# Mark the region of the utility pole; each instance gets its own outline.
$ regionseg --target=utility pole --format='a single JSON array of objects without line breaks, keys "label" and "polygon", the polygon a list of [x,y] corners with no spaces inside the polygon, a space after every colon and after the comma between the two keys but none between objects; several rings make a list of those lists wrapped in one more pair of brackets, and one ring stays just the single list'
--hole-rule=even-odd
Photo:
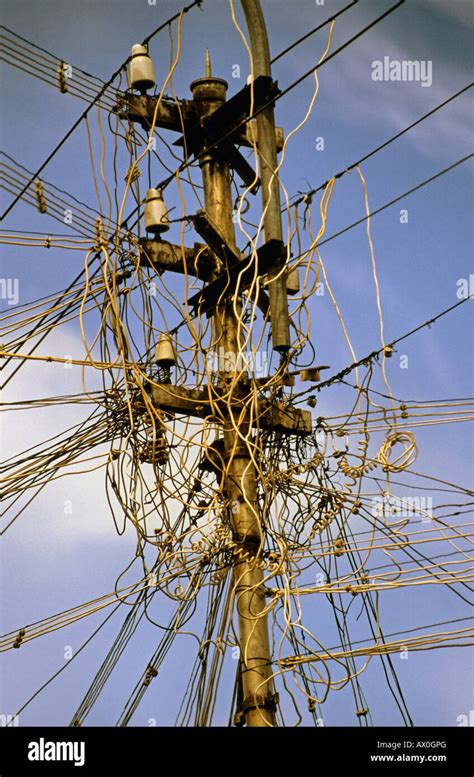
[{"label": "utility pole", "polygon": [[[210,57],[206,55],[206,76],[191,82],[192,99],[175,102],[150,97],[129,92],[117,109],[124,118],[148,128],[155,120],[155,126],[183,133],[178,143],[198,158],[203,180],[205,208],[193,216],[194,228],[205,241],[191,249],[172,245],[160,237],[140,239],[140,264],[160,273],[165,270],[192,275],[205,282],[202,290],[187,301],[197,315],[212,315],[212,348],[226,357],[218,362],[218,384],[196,388],[154,382],[152,389],[152,402],[156,409],[210,419],[214,415],[221,431],[218,454],[223,464],[215,470],[222,488],[233,544],[232,571],[239,630],[240,660],[239,705],[234,722],[251,727],[275,727],[278,698],[274,688],[262,565],[266,519],[258,505],[258,479],[255,464],[260,439],[253,427],[304,436],[311,433],[311,414],[283,402],[260,397],[255,409],[255,393],[249,387],[248,371],[241,369],[239,326],[240,293],[251,284],[256,274],[268,280],[269,295],[261,289],[255,302],[264,314],[270,312],[273,348],[284,358],[278,379],[282,385],[292,385],[293,378],[286,373],[285,359],[290,348],[287,292],[296,292],[295,276],[287,276],[280,210],[279,184],[276,176],[277,154],[283,144],[282,131],[275,127],[272,101],[278,90],[271,77],[268,41],[259,0],[241,0],[249,26],[253,55],[254,81],[226,101],[227,81],[212,75]],[[235,243],[230,167],[238,174],[252,194],[261,184],[264,215],[265,242],[252,257],[244,257]],[[260,179],[255,186],[255,172],[235,146],[254,147],[255,138],[260,159]],[[251,104],[257,113],[257,121],[248,122]],[[240,292],[236,298],[237,280]]]},{"label": "utility pole", "polygon": [[[249,440],[250,426],[248,419],[242,416],[240,402],[235,411],[230,402],[230,416],[224,428],[224,458],[226,473],[224,488],[227,502],[238,509],[229,511],[234,539],[241,548],[244,556],[249,555],[254,560],[235,562],[233,572],[240,637],[240,663],[242,674],[243,699],[241,712],[247,726],[274,726],[276,705],[271,679],[271,658],[266,615],[262,615],[266,603],[262,586],[263,572],[256,564],[263,541],[263,530],[258,508],[256,471],[252,460]],[[236,249],[231,184],[228,162],[204,152],[199,161],[203,179],[206,213],[211,223],[217,227],[229,246]],[[239,344],[236,318],[232,297],[227,297],[217,308],[214,314],[214,347],[217,351],[224,350],[228,364],[221,365],[220,384],[223,390],[235,391],[238,387]],[[201,118],[211,115],[225,103],[228,84],[223,79],[212,77],[209,55],[207,55],[206,77],[193,81],[191,88],[196,107]],[[239,427],[240,434],[234,430]]]},{"label": "utility pole", "polygon": [[[282,240],[282,230],[279,180],[275,172],[278,166],[274,110],[273,104],[269,103],[257,115],[258,149],[262,187],[262,202],[264,214],[264,225],[266,242],[272,239]],[[272,326],[272,343],[274,349],[285,355],[290,348],[289,319],[287,293],[296,293],[299,287],[297,271],[288,275],[284,268],[285,259],[282,254],[269,277],[275,276],[269,285],[270,307]],[[253,75],[254,79],[260,76],[271,77],[271,64],[268,37],[264,17],[259,0],[241,0],[248,28],[251,50]]]}]

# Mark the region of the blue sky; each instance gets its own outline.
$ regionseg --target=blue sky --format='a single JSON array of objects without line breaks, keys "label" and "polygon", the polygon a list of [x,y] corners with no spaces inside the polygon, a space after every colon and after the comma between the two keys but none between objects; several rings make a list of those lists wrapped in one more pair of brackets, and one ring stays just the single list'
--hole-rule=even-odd
[{"label": "blue sky", "polygon": [[[319,71],[320,89],[312,116],[287,149],[281,180],[291,196],[322,183],[472,81],[472,5],[467,1],[410,0],[401,8]],[[104,496],[101,472],[51,483],[2,538],[3,632],[110,591],[135,552],[133,532],[117,537]],[[371,220],[387,337],[393,339],[456,302],[457,281],[472,274],[472,190],[471,163],[464,164]],[[2,2],[4,24],[65,61],[105,80],[129,54],[130,47],[180,8],[178,2],[82,2]],[[362,165],[373,210],[472,151],[472,95],[470,91]],[[390,366],[390,383],[396,397],[421,400],[472,396],[472,307],[469,303],[401,345]],[[82,112],[85,104],[7,66],[1,83],[5,110],[1,125],[3,150],[34,171]],[[393,657],[409,708],[417,725],[456,725],[456,718],[472,709],[472,657],[467,649],[412,653],[407,660]],[[330,282],[344,316],[358,359],[379,346],[378,321],[365,225],[360,225],[321,249]],[[192,9],[183,20],[182,57],[172,82],[177,95],[190,98],[189,83],[204,72],[204,48],[210,48],[214,73],[229,80],[229,95],[243,87],[249,70],[246,52],[231,20],[226,0],[204,0],[202,10]],[[12,714],[63,663],[66,646],[76,650],[103,617],[99,614],[3,655],[1,714]],[[20,715],[23,725],[68,723],[126,614],[120,610],[83,654]],[[65,287],[84,265],[80,253],[3,246],[1,276],[19,278],[20,305]],[[416,430],[420,452],[415,469],[467,487],[472,481],[473,447],[468,424]],[[416,590],[389,591],[381,595],[382,625],[389,632],[466,615],[466,606],[440,585]],[[194,655],[193,639],[182,636],[132,721],[133,725],[172,724]],[[151,624],[143,623],[87,721],[94,725],[114,725],[124,702],[162,635]],[[331,0],[319,5],[311,0],[263,0],[273,55],[345,4]],[[97,209],[85,130],[82,124],[48,165],[43,177]],[[17,414],[4,422],[3,445],[9,456],[82,419],[85,411],[67,406]],[[352,362],[328,294],[310,301],[315,362],[331,365],[331,374]],[[2,401],[81,391],[81,371],[43,363],[26,365]],[[330,204],[326,237],[365,215],[361,186],[355,171],[338,181]],[[434,80],[428,89],[417,83],[372,81],[371,63],[386,56],[392,59],[431,60]],[[274,75],[282,89],[319,60],[327,41],[326,28],[276,63]],[[400,717],[386,690],[379,663],[374,658],[361,680],[375,723],[400,725]],[[392,4],[383,0],[363,0],[336,22],[332,50]],[[287,134],[304,116],[314,87],[310,78],[276,104],[277,123]],[[1,228],[64,232],[68,229],[20,201]],[[358,725],[348,688],[330,695],[322,711],[326,725]],[[74,321],[53,333],[40,348],[40,353],[81,355],[83,346]],[[307,622],[328,646],[339,642],[326,608],[313,596],[303,603]],[[317,413],[332,416],[348,407],[351,393],[343,387],[320,393]],[[169,40],[164,31],[149,46],[160,85],[168,72]],[[235,663],[228,657],[215,723],[226,723]],[[111,173],[113,143],[105,121],[107,173]],[[95,115],[90,114],[95,155],[101,148]],[[168,206],[181,210],[175,186],[166,190]],[[354,623],[354,640],[368,636],[367,623]],[[161,600],[154,613],[158,620],[169,608]],[[152,177],[155,183],[166,175],[156,164]],[[173,225],[168,238],[179,243],[179,228]],[[73,515],[63,515],[66,498],[73,503]],[[231,77],[235,64],[241,65],[241,79]],[[400,223],[400,209],[408,210],[408,223]],[[324,151],[315,150],[316,138],[324,138]],[[408,369],[400,369],[400,356],[408,356]],[[98,378],[91,376],[88,386],[95,388]],[[373,386],[383,392],[379,376]]]}]

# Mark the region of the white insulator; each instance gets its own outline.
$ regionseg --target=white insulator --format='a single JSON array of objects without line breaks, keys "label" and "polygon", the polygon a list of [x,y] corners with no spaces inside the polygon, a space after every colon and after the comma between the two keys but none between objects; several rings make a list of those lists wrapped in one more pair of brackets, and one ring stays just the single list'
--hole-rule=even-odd
[{"label": "white insulator", "polygon": [[156,82],[152,60],[149,56],[147,47],[140,44],[136,44],[132,46],[131,62],[130,60],[127,70],[127,80],[130,88],[139,90],[142,92],[154,87]]},{"label": "white insulator", "polygon": [[176,353],[173,341],[169,334],[163,333],[159,337],[155,352],[155,359],[157,364],[161,367],[170,367],[176,364]]},{"label": "white insulator", "polygon": [[159,233],[169,230],[168,210],[162,196],[161,190],[155,189],[149,189],[146,196],[145,215],[145,229],[152,232]]}]

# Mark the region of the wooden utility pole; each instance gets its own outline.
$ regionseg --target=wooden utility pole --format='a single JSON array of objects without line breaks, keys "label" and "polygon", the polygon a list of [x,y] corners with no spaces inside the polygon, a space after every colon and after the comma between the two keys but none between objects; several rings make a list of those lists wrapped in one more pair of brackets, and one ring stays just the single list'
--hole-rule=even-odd
[{"label": "wooden utility pole", "polygon": [[[282,240],[282,227],[279,178],[276,174],[278,166],[274,111],[274,106],[270,101],[257,115],[258,152],[260,163],[265,238],[267,242],[273,239]],[[272,324],[272,343],[274,349],[285,355],[290,348],[289,318],[287,293],[297,293],[299,287],[297,270],[289,273],[285,270],[286,258],[282,253],[269,276],[270,309]],[[264,17],[259,0],[241,0],[248,28],[252,59],[253,78],[264,77],[271,77],[271,64],[268,37]]]},{"label": "wooden utility pole", "polygon": [[[213,346],[218,353],[222,348],[226,356],[226,364],[220,365],[219,382],[222,389],[230,389],[230,413],[224,427],[225,497],[231,508],[229,512],[234,538],[244,555],[250,556],[253,560],[239,562],[236,553],[233,574],[240,635],[240,663],[242,674],[243,697],[241,712],[247,726],[274,726],[276,702],[272,682],[269,678],[272,672],[267,617],[263,612],[266,602],[262,586],[263,572],[257,565],[263,546],[263,529],[258,507],[256,470],[251,457],[250,423],[242,414],[240,402],[236,411],[232,403],[232,392],[238,388],[239,343],[237,323],[232,295],[218,305],[213,316]],[[203,179],[206,214],[211,223],[217,227],[229,246],[236,249],[230,174],[227,161],[205,153],[199,159]],[[219,78],[212,77],[209,56],[207,56],[206,77],[194,81],[191,87],[196,108],[201,118],[211,115],[226,101],[227,82]]]},{"label": "wooden utility pole", "polygon": [[[240,662],[238,705],[234,723],[254,727],[275,726],[278,700],[274,687],[262,567],[266,519],[258,505],[258,483],[255,459],[259,458],[257,429],[275,430],[282,434],[303,435],[311,434],[311,413],[260,395],[256,407],[247,372],[242,369],[239,317],[242,291],[253,283],[255,275],[268,279],[269,296],[261,287],[255,302],[265,315],[270,314],[273,347],[285,359],[290,347],[287,293],[296,292],[295,275],[287,275],[280,211],[279,184],[276,175],[277,153],[283,146],[283,132],[275,127],[272,101],[279,90],[271,77],[267,37],[259,0],[241,0],[249,26],[253,57],[254,80],[227,101],[227,82],[212,75],[209,54],[206,58],[206,76],[191,83],[193,100],[170,101],[131,92],[116,107],[120,115],[148,130],[154,120],[156,126],[184,134],[176,143],[198,159],[203,178],[205,209],[193,216],[194,228],[205,242],[190,248],[176,247],[159,237],[140,239],[140,263],[158,272],[169,271],[194,275],[205,284],[201,290],[186,302],[196,315],[212,315],[212,349],[226,357],[218,360],[218,384],[193,388],[153,382],[152,403],[158,410],[214,419],[221,430],[218,443],[221,466],[215,469],[227,508],[228,524],[232,531],[232,571],[239,630]],[[244,257],[235,244],[230,168],[234,170],[254,195],[261,184],[264,216],[265,242],[252,256]],[[260,161],[260,179],[256,181],[255,173],[236,146],[254,147],[256,140]],[[283,363],[277,379],[284,385],[293,385]],[[252,104],[258,120],[248,120]]]}]

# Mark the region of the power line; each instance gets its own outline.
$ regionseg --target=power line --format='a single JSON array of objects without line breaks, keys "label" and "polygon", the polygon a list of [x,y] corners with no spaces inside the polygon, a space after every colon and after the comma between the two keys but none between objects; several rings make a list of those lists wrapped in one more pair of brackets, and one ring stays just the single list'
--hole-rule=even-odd
[{"label": "power line", "polygon": [[[38,486],[40,491],[51,480],[76,473],[69,468],[97,458],[101,463],[93,469],[100,469],[106,464],[106,496],[118,534],[123,534],[128,521],[138,530],[135,555],[116,581],[115,592],[118,597],[120,593],[116,588],[135,562],[143,564],[143,582],[177,602],[168,626],[162,626],[146,612],[154,594],[145,592],[145,610],[141,614],[152,624],[166,630],[166,635],[156,648],[127,701],[117,724],[127,725],[177,635],[187,633],[197,640],[197,655],[183,703],[189,698],[183,713],[180,706],[177,720],[190,721],[194,706],[196,711],[196,725],[211,724],[226,650],[235,639],[241,650],[239,659],[242,698],[236,692],[236,709],[242,717],[257,715],[251,710],[262,707],[270,717],[278,703],[272,688],[273,677],[285,686],[285,667],[279,656],[274,659],[273,640],[270,654],[262,641],[262,647],[250,654],[251,661],[258,661],[266,672],[273,672],[268,681],[264,675],[270,693],[260,694],[263,684],[249,685],[248,659],[249,632],[266,629],[266,616],[274,613],[274,631],[284,627],[285,641],[290,640],[297,657],[303,658],[300,649],[305,644],[304,633],[299,641],[293,621],[287,613],[287,604],[298,589],[284,570],[277,574],[273,563],[283,564],[285,558],[293,559],[299,574],[309,571],[315,563],[326,573],[326,592],[323,592],[332,608],[343,652],[339,658],[326,651],[328,679],[312,677],[312,667],[308,668],[308,679],[299,664],[295,671],[303,678],[304,693],[311,705],[313,692],[318,689],[320,681],[329,693],[332,685],[329,667],[338,662],[344,664],[343,684],[351,682],[358,716],[371,724],[369,707],[358,681],[356,655],[380,650],[381,665],[391,693],[405,722],[409,725],[411,721],[390,654],[397,648],[395,642],[384,647],[386,636],[382,629],[377,605],[378,590],[386,587],[395,590],[419,580],[423,583],[438,582],[466,601],[454,587],[455,583],[467,587],[464,578],[471,579],[469,572],[449,565],[464,561],[448,561],[443,565],[432,562],[449,554],[440,554],[431,558],[416,549],[417,544],[425,540],[410,537],[412,531],[407,529],[405,535],[398,522],[395,527],[369,512],[369,498],[374,490],[382,492],[383,480],[370,475],[375,484],[369,484],[369,492],[363,486],[367,451],[360,456],[362,464],[360,483],[338,485],[332,481],[334,462],[329,450],[317,464],[313,459],[304,478],[293,476],[296,473],[301,475],[302,453],[320,448],[311,437],[293,442],[277,429],[275,434],[261,436],[258,430],[266,408],[272,409],[274,397],[283,402],[280,406],[297,418],[300,412],[291,407],[294,397],[279,385],[279,372],[267,379],[271,382],[266,387],[272,391],[269,401],[256,397],[257,391],[247,391],[247,367],[231,384],[221,368],[197,372],[186,364],[189,342],[192,344],[191,364],[199,369],[201,361],[209,356],[205,345],[209,336],[212,343],[216,331],[200,320],[183,344],[175,338],[176,386],[171,383],[171,373],[167,391],[186,390],[188,373],[202,376],[196,380],[196,386],[217,396],[209,414],[205,405],[201,421],[188,420],[183,431],[179,403],[176,412],[168,413],[169,405],[161,403],[148,389],[161,383],[160,373],[155,371],[156,360],[153,355],[157,336],[164,327],[168,337],[182,326],[189,325],[191,316],[181,314],[181,298],[172,293],[172,286],[162,281],[166,292],[160,295],[156,307],[161,315],[158,321],[145,287],[147,272],[139,275],[139,284],[135,285],[135,279],[121,299],[118,299],[118,267],[122,273],[128,262],[134,264],[137,257],[137,271],[140,269],[140,258],[131,235],[115,236],[118,241],[112,269],[109,262],[95,272],[109,270],[114,281],[101,302],[93,289],[83,290],[84,311],[87,312],[86,303],[93,301],[99,312],[102,310],[100,329],[92,344],[87,345],[86,330],[82,328],[84,344],[87,348],[86,360],[82,362],[101,370],[103,392],[98,393],[96,410],[86,420],[8,459],[7,469],[14,472],[9,476],[8,498],[13,508],[19,499]],[[135,629],[140,621],[134,611],[126,617],[126,628],[122,626],[80,705],[74,724],[79,726],[96,701],[130,638],[129,626]],[[224,229],[225,216],[232,213],[231,184],[224,180],[224,197],[215,206],[214,191],[224,177],[222,171],[211,172],[208,180],[204,177],[205,206],[210,220],[220,229]],[[374,644],[362,650],[354,650],[349,628],[351,603],[346,606],[341,593],[361,594],[363,606],[355,621],[365,612]],[[368,440],[386,403],[376,405],[382,410],[371,410],[367,396],[367,410],[363,412],[362,400],[359,406],[359,414],[355,402],[352,410],[342,416],[328,417],[324,422],[329,433],[343,427],[349,435],[364,414]],[[367,567],[367,562],[372,551],[378,560],[381,550],[386,561],[386,549],[400,547],[403,560],[406,556],[410,561],[394,562],[395,579],[391,575],[374,575],[382,580],[370,581],[358,591],[340,586],[352,578],[361,583],[367,581],[365,572],[373,572],[391,565]],[[242,590],[241,564],[252,566],[256,570],[256,545],[262,560],[262,575],[245,582],[245,589],[254,604],[257,594],[262,594],[262,604],[251,612],[246,603],[242,609],[242,596],[235,602],[235,586],[227,583],[228,569],[234,568],[234,581]],[[247,494],[252,496],[252,510],[258,518],[252,543],[240,539],[251,520],[235,519],[235,525],[229,513],[228,501],[240,505],[240,512],[245,516],[248,502]],[[351,506],[361,505],[362,517],[371,527],[368,556],[352,530],[351,514],[359,512]],[[406,476],[417,476],[416,483],[430,477],[411,470],[411,446],[402,457],[386,464],[386,481],[394,482],[388,472],[405,472]],[[151,427],[153,427],[153,449],[156,441],[155,422],[160,408],[160,438],[167,446],[166,460],[159,461],[145,450],[151,444]],[[240,311],[231,316],[229,304],[219,300],[216,317],[223,311],[224,332],[231,329],[234,321],[238,328],[248,325]],[[198,595],[205,586],[209,586],[205,624],[202,633],[193,624],[183,629],[195,612],[200,624],[202,613],[198,609]],[[264,589],[265,570],[270,569],[285,597],[280,604],[264,598],[275,591]],[[322,538],[315,535],[311,529],[307,545],[306,525],[319,516],[333,524]],[[367,373],[358,392],[368,391],[374,371],[370,359],[376,359],[387,346],[374,352],[362,362],[368,365]],[[192,461],[195,452],[200,450],[204,464],[207,458],[213,466],[213,478],[216,476],[216,485],[200,472],[200,463]],[[415,649],[434,649],[440,636],[446,642],[445,635],[425,634],[416,641]],[[444,424],[444,416],[460,414],[461,410],[426,408],[425,416]],[[132,312],[143,325],[143,342],[147,358],[143,361],[135,356],[142,350]],[[238,444],[240,457],[247,461],[244,481],[241,472],[233,466],[232,457]],[[394,345],[463,303],[464,299],[392,343]],[[167,306],[178,312],[181,323],[173,330],[168,329]],[[215,446],[230,418],[235,429],[225,436],[223,449]],[[32,327],[32,322],[42,315],[42,310],[15,325],[16,328]],[[240,639],[235,629],[233,613],[239,613],[247,625],[240,629]],[[127,293],[141,287],[143,302],[137,306]],[[333,528],[347,547],[340,553],[335,550],[340,546],[334,542]],[[59,306],[55,305],[46,312],[46,328],[52,326],[53,313]],[[298,349],[309,343],[310,333],[298,335]],[[471,535],[451,526],[455,536],[467,541]],[[51,618],[43,620],[42,634],[50,631],[53,625]],[[124,523],[120,529],[115,513],[116,498]],[[117,248],[128,240],[131,246],[125,257]],[[21,629],[11,647],[18,647],[27,627]],[[209,455],[213,452],[223,461],[216,468]],[[388,462],[388,437],[380,449]],[[154,483],[149,486],[151,471],[141,465],[153,464]],[[73,619],[63,619],[56,629],[78,620],[75,614]],[[260,342],[263,342],[266,328],[272,323],[264,319]],[[435,538],[432,541],[449,541],[449,536],[429,535]],[[308,592],[314,594],[320,588],[319,583],[311,584]],[[289,695],[299,716],[299,704],[288,689]],[[314,425],[311,423],[308,412],[308,428],[304,435],[311,435]],[[111,447],[107,459],[101,448],[110,442]],[[308,390],[320,389],[326,382],[336,382],[337,376]],[[176,500],[183,506],[178,516],[173,505]],[[231,348],[233,354],[240,350],[240,339]],[[387,423],[392,434],[395,431],[396,415],[394,410],[394,424]],[[195,248],[195,269],[200,255],[200,248]],[[255,408],[256,436],[251,432]],[[208,419],[211,418],[211,437],[207,435]],[[149,522],[157,520],[159,529],[153,529]],[[214,387],[212,373],[217,374],[218,386]],[[452,508],[454,505],[438,505],[435,509]],[[437,483],[455,485],[435,478],[430,478]],[[212,88],[204,99],[213,100]],[[195,104],[197,115],[201,115],[198,99]],[[148,552],[157,558],[149,564]],[[183,254],[183,268],[187,271],[186,256]],[[93,456],[94,448],[100,446],[99,455]],[[185,299],[188,296],[188,281],[186,277]],[[249,325],[249,336],[252,336],[252,317]],[[339,473],[344,471],[339,462],[336,466]],[[253,699],[256,707],[245,707]],[[427,627],[406,630],[406,632],[419,631]],[[70,311],[77,304],[74,300],[69,305]],[[346,554],[338,563],[335,556]],[[252,548],[249,557],[241,554]],[[201,393],[192,395],[200,402]],[[193,418],[194,403],[188,415]],[[392,391],[386,382],[389,399]],[[226,257],[222,265],[230,267]],[[381,536],[374,539],[378,527]],[[27,640],[40,634],[28,634]],[[260,325],[255,315],[260,339]],[[35,329],[37,338],[43,331]],[[99,251],[92,261],[98,262]],[[232,532],[228,533],[229,516]],[[425,530],[412,533],[424,535]],[[117,173],[114,167],[117,192]],[[29,506],[30,499],[20,512]],[[405,546],[413,547],[413,554]],[[48,683],[63,670],[61,668]],[[224,385],[223,399],[220,386]],[[233,423],[238,418],[239,428]],[[29,201],[30,193],[23,195]],[[258,353],[252,344],[252,353]],[[173,590],[173,581],[179,586]],[[58,361],[55,357],[47,357],[50,360]],[[419,577],[411,578],[414,571]],[[187,208],[183,197],[183,210]],[[338,419],[348,416],[342,423]],[[403,441],[403,435],[395,441]],[[448,525],[436,519],[444,527]],[[225,533],[219,531],[225,525]],[[326,504],[321,497],[327,496]]]},{"label": "power line", "polygon": [[[182,172],[189,167],[194,164],[203,156],[217,147],[224,141],[234,135],[239,129],[247,124],[263,111],[287,94],[304,80],[337,55],[398,8],[405,3],[405,0],[401,0],[362,29],[310,70],[305,73],[281,92],[277,94],[270,100],[262,105],[247,117],[243,119],[235,126],[220,138],[207,146],[204,150],[195,155],[193,160],[184,160],[173,173],[156,185],[156,188],[163,190],[175,179],[176,175]],[[129,220],[137,213],[139,206],[137,206],[128,215],[124,220],[121,226],[126,225]],[[322,26],[327,25],[332,19],[328,19]],[[347,6],[346,10],[351,6]],[[130,228],[134,227],[135,223]]]},{"label": "power line", "polygon": [[54,681],[56,677],[64,671],[71,663],[86,647],[107,623],[123,603],[121,600],[86,639],[79,648],[75,650],[71,658],[66,662],[47,679],[23,704],[15,714],[17,718],[21,712],[47,687]]},{"label": "power line", "polygon": [[[348,173],[383,149],[431,116],[439,110],[444,107],[471,88],[473,84],[472,82],[451,96],[401,131],[396,134],[380,145],[332,177],[332,178],[339,179]],[[300,198],[290,204],[291,207],[296,206],[306,201],[315,194],[324,189],[330,181],[326,181],[316,188],[304,193]]]},{"label": "power line", "polygon": [[[5,36],[0,34],[2,40],[3,48],[1,59],[11,66],[26,74],[36,78],[54,88],[83,100],[88,103],[94,98],[103,84],[102,80],[84,75],[83,71],[70,63],[66,63],[59,59],[53,60],[48,59],[30,43],[30,48],[15,40],[11,40]],[[116,96],[124,93],[110,87],[101,99],[101,107],[111,112],[116,104]]]},{"label": "power line", "polygon": [[[413,187],[407,191],[388,202],[356,221],[325,239],[317,243],[317,248],[329,242],[364,222],[388,208],[397,202],[417,191],[470,159],[474,154],[472,153],[456,162]],[[311,249],[306,249],[296,256],[291,258],[294,263],[309,253]]]},{"label": "power line", "polygon": [[[21,40],[25,43],[29,45],[46,54],[54,60],[61,62],[66,62],[66,60],[59,57],[47,49],[36,44],[9,28],[4,25],[0,25],[0,29],[2,29]],[[99,81],[104,83],[102,79],[74,65],[74,70],[78,71],[89,78]]]},{"label": "power line", "polygon": [[[387,140],[355,162],[350,165],[319,186],[306,192],[287,206],[282,208],[281,213],[285,213],[289,207],[295,207],[304,202],[309,204],[312,197],[327,186],[330,180],[334,179],[338,180],[364,162],[402,136],[439,110],[464,93],[472,87],[474,83],[471,83],[457,92],[401,131]],[[400,199],[416,191],[416,188],[410,190],[396,199],[388,203],[380,209],[371,213],[369,217],[392,205]],[[348,230],[367,219],[367,216],[338,233],[329,237],[325,240],[318,244],[321,245]],[[441,172],[432,178],[424,182],[420,187],[428,183],[452,169],[452,167]],[[245,250],[250,246],[250,240],[246,245]],[[459,163],[466,160],[461,160]]]},{"label": "power line", "polygon": [[321,29],[329,23],[333,21],[360,1],[358,0],[352,0],[352,2],[311,30],[282,51],[271,60],[271,64],[273,64]]},{"label": "power line", "polygon": [[[53,326],[59,323],[60,319],[65,316],[75,301],[74,297],[56,316],[51,322],[49,327],[42,336],[32,347],[28,355],[31,355],[46,337]],[[27,333],[25,339],[21,342],[20,347],[26,342],[33,337],[35,333],[48,316],[47,311],[39,320],[33,329]],[[59,299],[58,304],[85,274],[85,269],[82,269],[65,290]],[[15,368],[0,387],[2,390],[9,383],[12,378],[18,371],[24,363],[27,357],[21,359]],[[90,275],[89,280],[93,280],[100,270],[100,266]],[[10,358],[6,358],[5,363],[2,368],[9,364]],[[99,254],[95,254],[92,258],[91,263],[97,258]]]},{"label": "power line", "polygon": [[364,222],[373,216],[378,214],[404,198],[414,193],[430,183],[444,175],[470,159],[474,156],[473,152],[454,163],[400,195],[376,209],[367,215],[363,217],[318,243],[318,247],[324,245],[332,240]]},{"label": "power line", "polygon": [[[77,203],[85,207],[89,210],[96,214],[101,215],[99,211],[79,199],[66,190],[65,190],[50,182],[45,179],[42,179],[43,183],[72,199]],[[20,163],[10,155],[4,151],[0,149],[0,155],[4,156],[12,162],[31,176],[32,174],[31,170],[30,170]]]},{"label": "power line", "polygon": [[69,233],[59,233],[49,232],[33,231],[18,229],[13,227],[10,229],[1,228],[0,233],[14,234],[23,235],[30,235],[44,237],[59,237],[66,238],[70,240],[76,240],[80,242],[87,243],[86,239],[81,240],[81,238],[76,236]]},{"label": "power line", "polygon": [[[468,397],[458,398],[458,397],[446,399],[447,398],[439,399],[424,400],[414,399],[403,399],[383,393],[371,388],[365,388],[364,393],[367,391],[387,399],[393,399],[399,403],[412,404],[434,404],[441,403],[464,402],[470,402],[474,401],[474,397]],[[358,386],[343,380],[341,382],[350,387],[357,390]]]},{"label": "power line", "polygon": [[[131,59],[131,54],[113,74],[109,80],[105,83],[89,105],[55,147],[28,182],[10,204],[0,218],[1,222],[13,208],[29,187],[45,168],[51,160],[64,144],[104,93],[126,66]],[[165,22],[155,29],[150,35],[146,37],[142,43],[145,47],[153,37],[183,14],[186,13],[195,6],[201,6],[203,0],[194,0],[191,4],[182,8],[180,12],[171,17]]]},{"label": "power line", "polygon": [[[236,131],[256,117],[260,113],[280,99],[291,91],[303,81],[314,73],[353,43],[403,4],[407,0],[399,0],[397,3],[371,22],[336,49],[324,59],[297,79],[266,103],[262,105],[250,115],[244,119],[234,128],[199,154],[195,156],[194,162],[210,150],[226,139]],[[165,181],[157,188],[165,188],[175,176],[175,174]],[[326,24],[331,20],[329,19],[324,23]],[[190,164],[188,161],[185,166]]]},{"label": "power line", "polygon": [[[276,96],[275,101],[282,98],[315,72],[363,35],[406,2],[403,0],[399,0],[396,4],[388,9],[383,14],[378,17],[336,49],[315,66],[307,71]],[[255,115],[265,108],[266,106],[261,106]]]},{"label": "power line", "polygon": [[293,398],[298,398],[314,390],[318,391],[337,382],[341,382],[342,378],[349,374],[355,369],[363,365],[365,366],[374,359],[379,357],[387,346],[393,346],[401,342],[426,327],[429,327],[439,319],[451,312],[470,300],[470,296],[462,299],[453,305],[445,309],[432,318],[419,325],[405,334],[387,343],[379,349],[374,351],[340,371],[324,381],[314,384],[309,388],[293,396]]},{"label": "power line", "polygon": [[[468,621],[472,620],[474,616],[467,616],[462,618],[458,618],[432,623],[426,625],[394,632],[384,634],[384,637],[387,638],[420,631],[439,626]],[[350,641],[352,645],[363,644],[368,642],[372,639],[370,637],[363,639]],[[334,645],[326,650],[335,650],[344,646],[340,645]],[[408,562],[400,562],[403,563],[410,563]]]}]

